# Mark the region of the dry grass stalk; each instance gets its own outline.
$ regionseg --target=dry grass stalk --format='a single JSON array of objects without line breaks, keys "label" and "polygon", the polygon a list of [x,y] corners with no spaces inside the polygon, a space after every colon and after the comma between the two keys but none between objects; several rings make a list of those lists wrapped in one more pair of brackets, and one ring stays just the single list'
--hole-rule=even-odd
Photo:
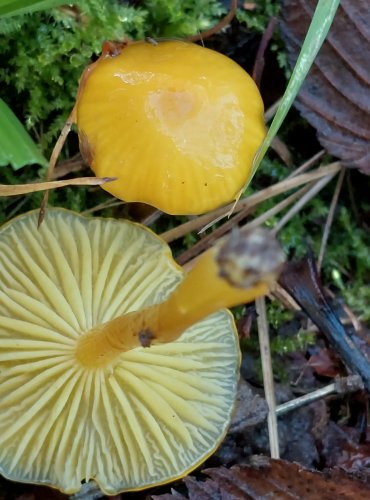
[{"label": "dry grass stalk", "polygon": [[343,183],[345,172],[346,171],[343,166],[339,175],[335,190],[333,196],[330,207],[327,219],[325,225],[322,238],[318,260],[317,264],[318,272],[320,273],[321,268],[323,260],[328,239],[331,227],[333,222],[335,211]]},{"label": "dry grass stalk", "polygon": [[[295,188],[326,176],[330,174],[334,174],[340,171],[341,167],[340,162],[335,162],[324,167],[320,167],[314,171],[286,179],[258,192],[253,194],[247,198],[241,199],[235,207],[235,213],[248,208],[253,208],[269,198],[283,193]],[[230,203],[229,205],[220,208],[212,212],[197,217],[183,224],[161,234],[161,236],[166,242],[171,242],[184,236],[191,231],[197,231],[207,224],[206,228],[210,227],[218,217],[223,218],[232,208],[234,204]]]},{"label": "dry grass stalk", "polygon": [[270,450],[271,458],[279,459],[279,443],[276,410],[276,403],[271,358],[269,338],[269,332],[266,311],[265,298],[257,298],[256,303],[258,332],[260,347],[260,352],[262,364],[263,378],[265,397],[269,408],[268,421],[268,427],[270,446]]}]

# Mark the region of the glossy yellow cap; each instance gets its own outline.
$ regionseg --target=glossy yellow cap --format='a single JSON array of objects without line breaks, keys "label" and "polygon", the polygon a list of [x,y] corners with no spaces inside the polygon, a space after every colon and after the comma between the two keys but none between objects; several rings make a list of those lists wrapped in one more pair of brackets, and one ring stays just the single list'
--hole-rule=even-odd
[{"label": "glossy yellow cap", "polygon": [[253,158],[264,137],[263,105],[258,89],[249,75],[233,61],[217,52],[190,43],[179,41],[154,43],[140,42],[129,44],[118,55],[100,58],[83,81],[77,103],[77,119],[81,148],[96,176],[117,177],[117,181],[105,184],[103,188],[121,200],[145,202],[169,214],[194,214],[206,212],[233,200],[250,177]]}]

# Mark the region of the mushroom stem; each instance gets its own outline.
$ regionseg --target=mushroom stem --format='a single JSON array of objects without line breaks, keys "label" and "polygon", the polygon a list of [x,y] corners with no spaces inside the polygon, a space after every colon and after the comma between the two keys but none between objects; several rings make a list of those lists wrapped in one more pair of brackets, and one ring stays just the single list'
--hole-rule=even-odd
[{"label": "mushroom stem", "polygon": [[98,326],[81,336],[77,344],[76,357],[82,365],[92,368],[106,366],[116,359],[120,353],[139,347],[149,347],[153,343],[164,343],[176,340],[189,327],[217,310],[249,302],[267,293],[271,284],[275,279],[283,261],[282,253],[277,243],[267,231],[258,230],[247,234],[238,233],[232,235],[226,243],[216,246],[203,254],[167,300],[159,304],[121,316]]}]

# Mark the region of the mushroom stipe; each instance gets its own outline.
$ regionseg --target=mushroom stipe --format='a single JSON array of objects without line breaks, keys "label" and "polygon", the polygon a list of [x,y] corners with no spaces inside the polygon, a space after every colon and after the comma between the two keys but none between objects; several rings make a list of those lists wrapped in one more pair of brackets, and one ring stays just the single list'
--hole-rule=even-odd
[{"label": "mushroom stipe", "polygon": [[[207,253],[186,277],[172,258],[169,247],[148,229],[135,223],[110,219],[87,218],[63,209],[49,209],[41,227],[37,229],[37,211],[15,218],[0,229],[0,472],[9,479],[53,486],[68,494],[79,491],[82,481],[94,480],[105,494],[112,495],[124,491],[137,490],[172,481],[187,474],[212,454],[224,437],[232,414],[238,379],[240,356],[238,340],[232,315],[226,310],[214,311],[220,307],[251,299],[266,292],[274,275],[273,270],[256,278],[249,291],[232,285],[222,278],[214,254]],[[274,263],[277,272],[282,260],[279,249]],[[135,334],[133,340],[126,338],[132,330]],[[221,301],[216,296],[221,291],[224,296]]]}]

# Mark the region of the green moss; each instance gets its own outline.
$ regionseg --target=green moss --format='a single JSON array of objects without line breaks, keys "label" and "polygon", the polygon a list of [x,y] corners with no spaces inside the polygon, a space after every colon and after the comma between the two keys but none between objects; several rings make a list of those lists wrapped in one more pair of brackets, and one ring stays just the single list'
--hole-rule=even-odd
[{"label": "green moss", "polygon": [[370,321],[370,264],[369,260],[370,234],[366,228],[360,226],[347,207],[341,206],[337,214],[330,236],[330,243],[327,247],[324,260],[324,277],[326,284],[339,289],[346,302],[363,321]]},{"label": "green moss", "polygon": [[212,27],[222,16],[226,11],[217,0],[170,0],[148,0],[141,2],[146,14],[145,32],[146,36],[157,37],[183,37],[203,31]]},{"label": "green moss", "polygon": [[8,64],[0,70],[0,82],[3,92],[9,96],[8,102],[18,115],[24,117],[28,129],[32,131],[44,151],[48,153],[52,142],[58,134],[74,103],[79,79],[82,71],[92,57],[100,53],[103,41],[107,39],[122,39],[128,36],[142,37],[144,32],[145,14],[141,11],[115,1],[105,2],[98,0],[81,0],[78,5],[78,11],[66,7],[57,8],[49,11],[0,20],[0,34],[4,34],[0,49],[0,55]]},{"label": "green moss", "polygon": [[280,9],[280,2],[276,0],[260,0],[255,4],[255,8],[251,9],[239,9],[237,16],[238,20],[245,23],[249,28],[254,30],[260,33],[264,32],[269,22],[272,17],[277,17],[279,13]]},{"label": "green moss", "polygon": [[7,63],[0,71],[0,84],[10,106],[22,120],[38,142],[46,155],[50,154],[50,149],[74,103],[79,79],[83,70],[91,60],[100,54],[104,40],[141,39],[145,36],[176,36],[181,37],[211,27],[224,11],[216,0],[188,1],[174,0],[170,1],[158,0],[150,0],[141,3],[140,8],[135,8],[117,0],[79,0],[77,8],[62,7],[47,11],[0,20],[0,33],[2,40],[0,47],[0,55]]},{"label": "green moss", "polygon": [[[300,330],[296,331],[296,324],[292,328],[293,334],[280,334],[281,327],[286,327],[292,321],[294,321],[294,313],[285,309],[278,301],[275,300],[266,302],[267,308],[267,315],[269,323],[270,333],[270,346],[274,376],[281,382],[288,382],[287,360],[286,356],[298,352],[305,352],[309,346],[316,344],[316,334],[312,332]],[[262,385],[262,368],[260,356],[259,343],[257,331],[257,324],[254,322],[251,335],[249,339],[241,338],[241,347],[242,351],[249,353],[254,360],[256,360],[255,372]],[[241,313],[240,308],[238,308],[238,317]]]}]

